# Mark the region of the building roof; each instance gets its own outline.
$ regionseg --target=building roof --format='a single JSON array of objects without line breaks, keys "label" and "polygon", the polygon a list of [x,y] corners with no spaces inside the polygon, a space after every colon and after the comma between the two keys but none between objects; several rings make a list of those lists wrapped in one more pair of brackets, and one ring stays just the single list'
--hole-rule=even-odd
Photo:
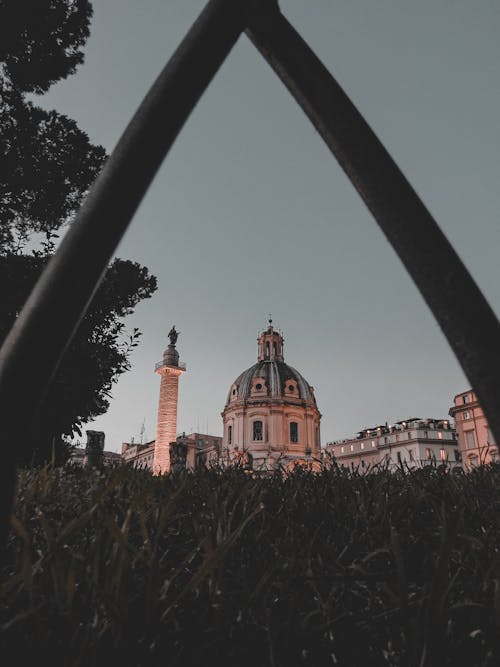
[{"label": "building roof", "polygon": [[[251,397],[261,399],[280,399],[289,398],[293,400],[299,399],[316,405],[315,399],[312,388],[297,370],[281,361],[260,361],[241,373],[232,385],[228,394],[226,405],[234,398],[246,400]],[[263,380],[262,385],[266,390],[263,395],[254,393],[252,397],[252,388],[259,385],[259,379]],[[292,385],[289,381],[295,381]]]},{"label": "building roof", "polygon": [[317,408],[313,389],[301,374],[294,368],[285,363],[283,352],[284,340],[282,334],[274,329],[270,320],[268,329],[260,334],[258,341],[258,362],[242,372],[232,384],[227,397],[226,406],[235,400],[244,401],[254,399],[260,402],[268,400],[285,400],[297,405],[297,401],[305,402]]}]

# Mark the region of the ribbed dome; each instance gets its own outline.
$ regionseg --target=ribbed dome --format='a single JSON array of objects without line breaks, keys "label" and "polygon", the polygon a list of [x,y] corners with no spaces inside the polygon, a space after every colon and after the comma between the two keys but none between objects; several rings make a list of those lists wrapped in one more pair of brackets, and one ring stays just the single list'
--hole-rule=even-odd
[{"label": "ribbed dome", "polygon": [[291,399],[293,403],[298,399],[316,405],[315,398],[310,386],[299,372],[282,361],[260,361],[242,373],[231,386],[226,403],[226,407],[231,401],[251,399],[260,400],[267,399]]}]

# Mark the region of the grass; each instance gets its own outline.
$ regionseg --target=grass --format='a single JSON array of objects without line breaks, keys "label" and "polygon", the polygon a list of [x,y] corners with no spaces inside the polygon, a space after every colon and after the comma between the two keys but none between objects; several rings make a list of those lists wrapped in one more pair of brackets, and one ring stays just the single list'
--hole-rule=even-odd
[{"label": "grass", "polygon": [[493,666],[500,663],[500,465],[483,466],[466,475],[447,474],[432,466],[415,471],[352,473],[333,466],[316,475],[300,469],[285,477],[249,477],[242,469],[208,470],[162,478],[127,468],[104,470],[43,468],[21,472],[10,538],[3,564],[0,594],[1,643],[4,651],[15,651],[17,666],[47,661],[54,666],[88,667],[122,663],[136,667],[196,665],[292,667],[296,665],[400,666],[461,665]]}]

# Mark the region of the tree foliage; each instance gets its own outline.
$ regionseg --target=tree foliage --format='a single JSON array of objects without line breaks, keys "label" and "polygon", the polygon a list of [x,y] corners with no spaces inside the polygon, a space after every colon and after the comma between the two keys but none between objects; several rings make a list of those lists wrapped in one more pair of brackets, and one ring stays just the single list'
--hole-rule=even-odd
[{"label": "tree foliage", "polygon": [[[106,156],[104,149],[91,143],[88,137],[73,120],[53,110],[46,111],[25,98],[27,93],[43,93],[55,82],[71,74],[83,60],[82,48],[88,36],[92,8],[89,0],[0,0],[0,130],[2,138],[0,157],[0,342],[4,339],[54,249],[59,230],[71,222],[87,191],[103,166]],[[80,431],[80,425],[107,411],[112,385],[130,366],[129,356],[141,333],[136,329],[127,336],[122,318],[130,314],[137,303],[155,292],[156,280],[145,267],[130,261],[115,259],[109,268],[69,349],[40,411],[40,421],[37,427],[38,459],[48,458],[53,443]]]},{"label": "tree foliage", "polygon": [[24,100],[22,96],[5,82],[0,80],[0,125],[3,149],[0,155],[0,248],[4,251],[17,252],[23,248],[32,233],[52,234],[71,218],[79,206],[83,197],[104,164],[105,152],[103,148],[91,144],[87,136],[74,121],[55,111],[46,111]]},{"label": "tree foliage", "polygon": [[[130,352],[136,345],[141,334],[136,328],[127,336],[122,318],[132,313],[135,306],[142,300],[151,296],[156,288],[156,279],[148,273],[147,269],[134,262],[115,259],[109,268],[67,352],[41,409],[37,429],[37,450],[34,457],[28,452],[20,452],[20,462],[40,461],[50,456],[53,445],[64,454],[64,445],[61,449],[61,436],[72,437],[75,433],[81,434],[80,425],[104,413],[108,409],[112,386],[119,376],[130,368]],[[0,285],[8,285],[1,306],[0,343],[7,334],[17,315],[18,311],[48,260],[48,256],[26,255],[0,255]]]},{"label": "tree foliage", "polygon": [[91,144],[88,137],[74,121],[55,111],[46,111],[25,98],[27,92],[45,92],[50,85],[74,72],[83,59],[82,48],[89,34],[89,23],[93,8],[88,0],[0,0],[0,128],[2,139],[2,150],[0,156],[0,252],[19,252],[33,233],[42,233],[50,237],[76,212],[84,195],[104,164],[106,155],[102,147]]},{"label": "tree foliage", "polygon": [[4,74],[19,91],[41,93],[46,92],[51,85],[75,72],[77,66],[82,63],[84,58],[82,48],[88,38],[92,7],[89,0],[0,0],[0,60],[3,64]]}]

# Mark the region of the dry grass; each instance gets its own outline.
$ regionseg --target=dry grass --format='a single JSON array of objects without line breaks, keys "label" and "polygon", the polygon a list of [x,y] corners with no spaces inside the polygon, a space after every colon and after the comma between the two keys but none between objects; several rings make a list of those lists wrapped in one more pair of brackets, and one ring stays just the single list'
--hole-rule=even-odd
[{"label": "dry grass", "polygon": [[53,666],[88,667],[115,664],[136,666],[225,665],[285,667],[304,665],[492,666],[500,664],[500,466],[484,466],[467,475],[445,474],[434,468],[393,474],[381,469],[362,475],[333,468],[315,476],[300,470],[286,477],[251,478],[241,470],[209,470],[168,478],[153,478],[147,473],[126,469],[96,471],[47,468],[22,472],[1,583],[0,604],[1,639],[4,651],[15,651],[17,666],[48,661]]}]

